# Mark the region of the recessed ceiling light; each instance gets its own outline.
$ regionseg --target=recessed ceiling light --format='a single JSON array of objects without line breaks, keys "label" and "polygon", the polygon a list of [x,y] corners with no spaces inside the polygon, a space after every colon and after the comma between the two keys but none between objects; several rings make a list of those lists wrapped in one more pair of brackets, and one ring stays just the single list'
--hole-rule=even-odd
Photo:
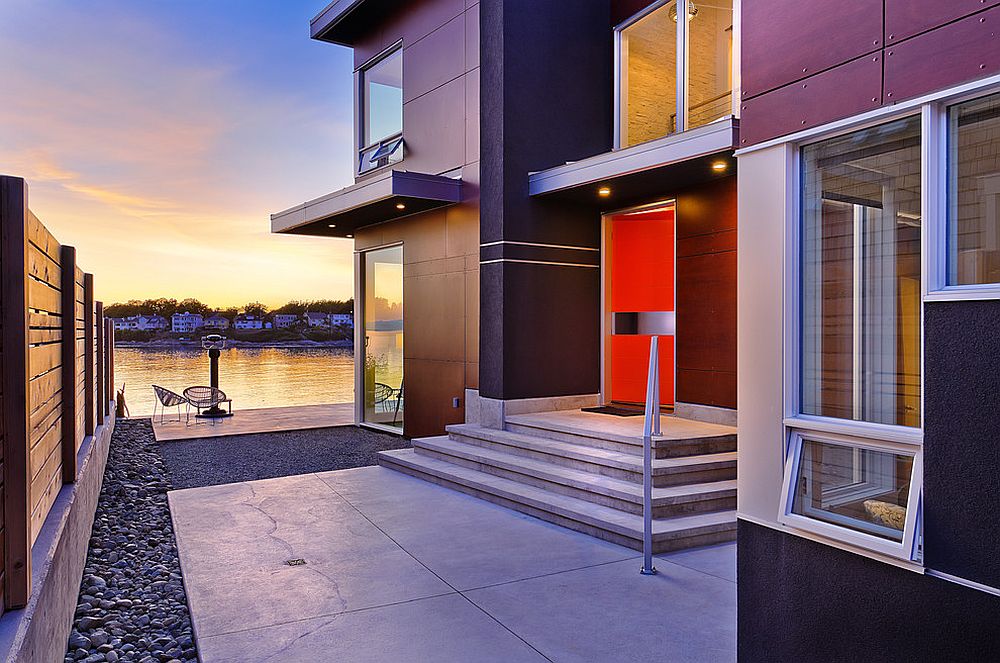
[{"label": "recessed ceiling light", "polygon": [[403,203],[397,203],[396,205],[396,209],[399,210],[404,210],[406,209],[406,205]]},{"label": "recessed ceiling light", "polygon": [[725,171],[728,167],[727,162],[723,161],[717,161],[713,162],[711,166],[714,171],[719,172]]},{"label": "recessed ceiling light", "polygon": [[331,228],[336,228],[336,224],[328,224],[328,227]]},{"label": "recessed ceiling light", "polygon": [[608,197],[610,196],[612,192],[610,188],[611,187],[602,187],[598,189],[598,195],[602,197]]},{"label": "recessed ceiling light", "polygon": [[353,238],[353,235],[351,234],[346,234],[345,237],[348,238]]}]

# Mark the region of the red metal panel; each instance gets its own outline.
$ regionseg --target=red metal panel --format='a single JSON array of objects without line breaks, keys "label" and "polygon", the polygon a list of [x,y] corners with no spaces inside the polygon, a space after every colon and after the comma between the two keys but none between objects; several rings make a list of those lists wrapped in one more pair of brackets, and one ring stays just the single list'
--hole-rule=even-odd
[{"label": "red metal panel", "polygon": [[885,61],[885,102],[892,103],[969,81],[1000,73],[1000,44],[997,39],[1000,32],[1000,6],[986,11],[925,33],[887,49]]},{"label": "red metal panel", "polygon": [[[773,91],[751,100],[746,100],[741,103],[740,141],[742,147],[878,108],[882,102],[882,56],[875,54],[860,58],[804,80]],[[940,67],[940,60],[931,65]]]},{"label": "red metal panel", "polygon": [[623,215],[612,218],[611,247],[611,310],[617,312],[674,311],[674,211],[671,209],[663,212],[633,215]]},{"label": "red metal panel", "polygon": [[874,51],[883,46],[882,0],[754,0],[742,4],[742,59],[741,82],[743,99],[747,99]]},{"label": "red metal panel", "polygon": [[[630,403],[644,403],[647,382],[651,337],[646,335],[616,335],[611,337],[611,397],[614,401]],[[674,336],[659,336],[660,405],[670,405],[674,403]]]},{"label": "red metal panel", "polygon": [[986,8],[1000,4],[1000,0],[929,0],[885,0],[885,28],[887,45],[892,45],[914,35],[945,24]]}]

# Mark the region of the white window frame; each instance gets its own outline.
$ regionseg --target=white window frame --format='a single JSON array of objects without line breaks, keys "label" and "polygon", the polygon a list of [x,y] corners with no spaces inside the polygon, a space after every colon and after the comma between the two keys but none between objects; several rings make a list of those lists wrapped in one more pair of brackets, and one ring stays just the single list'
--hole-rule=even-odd
[{"label": "white window frame", "polygon": [[[787,526],[845,542],[854,546],[905,560],[920,561],[919,543],[920,539],[923,455],[921,447],[909,444],[874,442],[868,439],[796,429],[791,429],[788,434],[788,440],[778,521]],[[793,512],[796,485],[800,475],[799,468],[804,440],[826,443],[866,450],[906,455],[913,458],[903,535],[899,542],[802,515]]]},{"label": "white window frame", "polygon": [[[624,149],[622,142],[623,102],[622,92],[627,73],[623,66],[624,60],[622,31],[675,0],[657,0],[614,27],[613,151]],[[665,135],[675,135],[687,131],[689,110],[687,101],[690,66],[688,21],[678,20],[676,35],[676,80],[675,99],[676,113],[675,132]],[[741,0],[733,0],[733,55],[731,65],[731,117],[738,118],[740,114],[740,88],[741,82],[739,62],[741,39],[740,27],[741,21]],[[689,10],[689,0],[676,0],[678,17],[687,17]]]},{"label": "white window frame", "polygon": [[[792,530],[800,530],[862,550],[873,551],[893,558],[920,563],[920,544],[922,537],[923,428],[925,411],[924,350],[924,302],[941,301],[1000,300],[1000,284],[948,285],[949,184],[948,179],[948,110],[951,106],[1000,92],[1000,76],[993,76],[969,83],[774,140],[740,151],[737,155],[782,144],[789,149],[786,208],[784,305],[784,366],[783,395],[784,471],[778,521]],[[920,427],[908,427],[801,414],[801,374],[800,246],[801,234],[801,149],[804,145],[901,119],[919,113],[921,117],[921,282],[920,359],[921,395]],[[903,540],[901,544],[790,512],[794,498],[791,488],[797,472],[803,437],[813,440],[852,444],[859,447],[910,454],[914,459]]]},{"label": "white window frame", "polygon": [[401,162],[405,157],[405,141],[386,159],[387,163],[365,169],[361,169],[361,158],[378,148],[387,145],[403,138],[403,130],[397,133],[370,144],[367,139],[368,117],[368,110],[365,104],[365,96],[366,74],[370,69],[398,52],[404,58],[402,39],[371,58],[356,69],[355,74],[355,147],[354,176],[359,177],[365,176]]}]

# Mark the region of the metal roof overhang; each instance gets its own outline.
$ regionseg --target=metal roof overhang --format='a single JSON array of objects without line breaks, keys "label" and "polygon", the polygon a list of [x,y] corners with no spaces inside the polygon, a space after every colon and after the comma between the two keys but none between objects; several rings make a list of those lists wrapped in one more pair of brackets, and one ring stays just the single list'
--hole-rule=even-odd
[{"label": "metal roof overhang", "polygon": [[387,9],[390,3],[385,0],[334,0],[310,21],[310,38],[346,46],[353,46],[355,39],[368,25]]},{"label": "metal roof overhang", "polygon": [[271,228],[273,233],[297,234],[336,237],[346,237],[361,228],[454,204],[461,201],[462,180],[436,175],[391,170],[369,179],[281,212],[271,215]]},{"label": "metal roof overhang", "polygon": [[[575,201],[591,204],[597,203],[605,209],[615,209],[660,193],[671,193],[734,173],[736,163],[733,152],[738,145],[738,120],[727,118],[692,130],[529,174],[529,192],[531,196]],[[611,196],[599,197],[597,191],[604,186],[611,189]],[[726,163],[725,169],[717,170],[711,166],[721,161]]]}]

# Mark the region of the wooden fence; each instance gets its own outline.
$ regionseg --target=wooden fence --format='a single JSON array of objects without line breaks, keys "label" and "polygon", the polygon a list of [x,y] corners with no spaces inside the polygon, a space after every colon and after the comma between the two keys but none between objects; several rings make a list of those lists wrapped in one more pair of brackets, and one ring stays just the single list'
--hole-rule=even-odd
[{"label": "wooden fence", "polygon": [[25,606],[31,591],[31,550],[63,485],[77,480],[77,457],[86,438],[113,416],[113,326],[103,317],[102,304],[94,301],[93,277],[77,267],[74,247],[61,245],[28,208],[28,191],[24,179],[0,175],[0,402],[0,504],[0,546],[3,552],[0,562],[1,611]]}]

